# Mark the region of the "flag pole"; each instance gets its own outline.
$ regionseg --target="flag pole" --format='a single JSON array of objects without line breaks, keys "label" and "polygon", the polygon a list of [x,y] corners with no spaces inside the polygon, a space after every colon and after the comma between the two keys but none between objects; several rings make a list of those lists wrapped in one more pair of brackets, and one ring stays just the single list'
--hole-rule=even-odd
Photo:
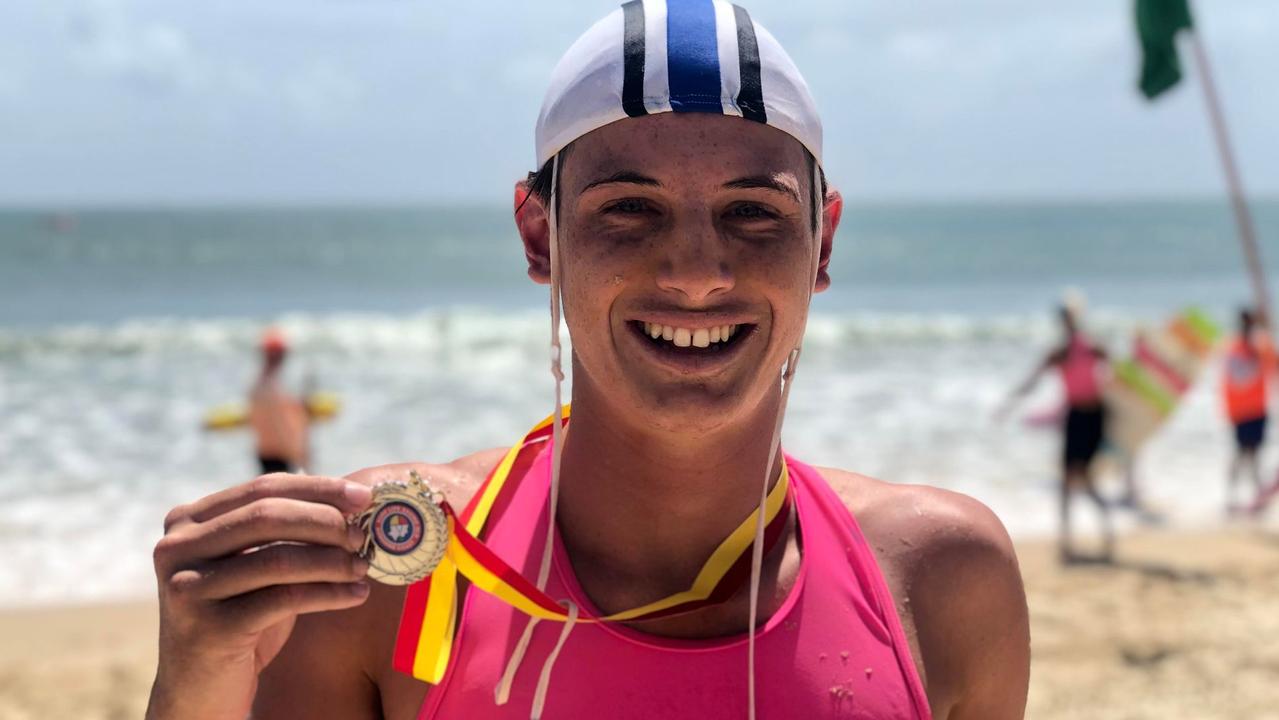
[{"label": "flag pole", "polygon": [[1201,79],[1201,83],[1217,146],[1227,181],[1233,212],[1255,296],[1256,306],[1270,323],[1270,296],[1261,259],[1252,218],[1244,193],[1228,132],[1207,56],[1197,30],[1192,28],[1188,34]]}]

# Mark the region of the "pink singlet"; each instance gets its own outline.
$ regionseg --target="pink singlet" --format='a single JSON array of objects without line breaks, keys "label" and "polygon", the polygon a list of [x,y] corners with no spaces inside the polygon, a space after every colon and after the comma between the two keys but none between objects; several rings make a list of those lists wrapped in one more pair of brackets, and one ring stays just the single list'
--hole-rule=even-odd
[{"label": "pink singlet", "polygon": [[1066,351],[1066,355],[1059,366],[1068,404],[1072,407],[1089,407],[1097,404],[1102,394],[1098,374],[1098,367],[1100,363],[1088,338],[1082,332],[1077,332],[1072,335]]},{"label": "pink singlet", "polygon": [[[757,708],[760,718],[931,720],[930,709],[887,585],[855,519],[815,469],[786,457],[792,479],[803,556],[795,587],[756,637]],[[620,625],[577,624],[554,664],[543,716],[549,720],[597,718],[740,720],[747,716],[747,636],[691,640],[656,637]],[[539,673],[563,626],[553,622],[540,622],[504,707],[495,705],[494,693],[512,649],[526,626],[527,617],[486,593],[470,587],[466,594],[452,663],[440,684],[429,691],[419,719],[528,718]],[[504,506],[495,507],[484,539],[488,546],[527,577],[536,577],[545,528],[551,454],[544,449]],[[546,590],[553,598],[572,598],[587,615],[600,614],[580,588],[557,535],[553,567]]]}]

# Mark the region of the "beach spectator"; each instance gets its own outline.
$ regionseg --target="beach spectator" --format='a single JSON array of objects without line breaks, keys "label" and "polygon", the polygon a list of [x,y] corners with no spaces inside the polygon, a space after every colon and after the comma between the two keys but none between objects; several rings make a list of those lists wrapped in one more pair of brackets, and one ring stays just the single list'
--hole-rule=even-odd
[{"label": "beach spectator", "polygon": [[1239,311],[1239,334],[1230,342],[1224,361],[1221,390],[1225,412],[1233,426],[1236,450],[1229,468],[1226,495],[1227,510],[1233,510],[1237,507],[1234,503],[1235,488],[1240,471],[1246,471],[1252,479],[1256,498],[1260,498],[1262,487],[1258,456],[1265,437],[1268,413],[1268,397],[1269,377],[1276,372],[1276,360],[1266,317],[1245,308]]},{"label": "beach spectator", "polygon": [[282,385],[282,368],[288,354],[287,340],[279,330],[271,329],[264,334],[261,341],[262,370],[249,393],[249,423],[255,435],[256,452],[262,473],[293,472],[306,467],[309,459],[308,414],[304,401],[291,393]]},{"label": "beach spectator", "polygon": [[1059,551],[1062,562],[1074,562],[1085,558],[1074,551],[1071,539],[1071,502],[1073,494],[1080,490],[1094,502],[1101,516],[1103,531],[1103,550],[1098,559],[1108,560],[1113,554],[1114,537],[1109,507],[1097,489],[1092,464],[1104,438],[1106,411],[1102,396],[1103,382],[1108,363],[1106,351],[1091,340],[1080,327],[1082,299],[1069,296],[1058,310],[1064,337],[1062,344],[1049,352],[1026,380],[1016,388],[1008,401],[998,414],[1003,416],[1017,400],[1030,392],[1044,374],[1055,368],[1061,379],[1067,408],[1063,423],[1062,472],[1059,496]]}]

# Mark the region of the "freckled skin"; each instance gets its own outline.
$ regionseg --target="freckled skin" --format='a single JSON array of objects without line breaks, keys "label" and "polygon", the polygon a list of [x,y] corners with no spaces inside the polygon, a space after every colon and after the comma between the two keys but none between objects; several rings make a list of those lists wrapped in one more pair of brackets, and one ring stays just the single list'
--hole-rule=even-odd
[{"label": "freckled skin", "polygon": [[[577,140],[563,165],[560,227],[565,318],[574,341],[574,379],[592,394],[607,392],[611,402],[639,416],[685,432],[708,433],[718,426],[741,421],[745,411],[758,405],[772,388],[766,377],[773,376],[799,339],[808,293],[811,257],[815,249],[811,233],[811,180],[801,145],[773,128],[713,116],[692,119],[667,113],[642,120],[634,133],[621,122]],[[646,309],[727,310],[746,313],[754,322],[755,341],[745,359],[717,375],[682,379],[657,371],[617,346],[630,332],[625,322]],[[764,189],[723,189],[726,179],[771,175],[794,190],[795,197]],[[587,186],[617,173],[620,168],[661,180],[661,188],[625,183]],[[760,211],[765,206],[771,218],[742,217]],[[697,148],[696,162],[690,162],[689,147]],[[746,142],[754,152],[740,152]]]},{"label": "freckled skin", "polygon": [[[562,164],[559,218],[565,317],[573,338],[573,421],[565,444],[557,525],[580,585],[603,611],[632,607],[686,587],[712,550],[757,504],[779,403],[778,379],[783,363],[800,338],[810,295],[832,282],[826,270],[843,203],[836,192],[824,197],[821,238],[814,237],[810,166],[800,143],[774,128],[722,116],[666,114],[616,122],[576,140]],[[823,468],[819,472],[844,500],[869,540],[892,593],[936,719],[1001,720],[1022,717],[1028,680],[1029,636],[1024,594],[1011,543],[995,515],[971,498],[932,488],[885,483],[842,470]],[[299,615],[287,641],[253,687],[238,688],[234,697],[253,697],[253,717],[414,718],[429,688],[389,667],[404,590],[375,584],[365,603],[350,609]],[[712,324],[737,321],[751,326],[727,361],[691,368],[666,364],[628,323],[657,313]],[[365,469],[347,478],[364,485],[402,477],[413,467],[440,486],[455,507],[463,506],[502,453],[497,448],[443,464],[415,463]],[[727,602],[686,616],[645,623],[644,631],[674,637],[708,637],[746,631],[749,598],[742,592]],[[521,183],[516,189],[516,221],[534,282],[549,281],[548,208]],[[771,616],[794,585],[802,558],[793,523],[762,565],[760,618]],[[180,697],[210,680],[170,681],[163,654],[155,697]],[[243,718],[245,707],[204,698],[201,717]],[[861,418],[849,413],[848,433],[856,433]],[[150,717],[197,717],[152,712]]]}]

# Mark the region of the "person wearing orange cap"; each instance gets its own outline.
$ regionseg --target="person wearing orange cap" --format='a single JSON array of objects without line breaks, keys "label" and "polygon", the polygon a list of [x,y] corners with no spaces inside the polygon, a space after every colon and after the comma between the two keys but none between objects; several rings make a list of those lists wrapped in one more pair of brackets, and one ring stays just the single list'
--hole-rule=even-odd
[{"label": "person wearing orange cap", "polygon": [[278,330],[271,329],[264,334],[260,345],[263,359],[262,371],[249,392],[249,422],[256,439],[256,450],[262,473],[293,472],[307,465],[309,452],[308,431],[309,418],[305,404],[297,397],[287,391],[281,380],[281,371],[288,352],[287,340]]},{"label": "person wearing orange cap", "polygon": [[1264,440],[1268,414],[1267,409],[1269,377],[1276,372],[1276,360],[1265,317],[1254,314],[1250,309],[1244,308],[1239,313],[1239,334],[1231,343],[1225,357],[1221,390],[1226,413],[1234,428],[1236,452],[1229,469],[1227,491],[1227,506],[1232,508],[1231,501],[1240,471],[1246,468],[1253,480],[1256,491],[1260,494],[1262,485],[1258,460],[1258,452]]}]

